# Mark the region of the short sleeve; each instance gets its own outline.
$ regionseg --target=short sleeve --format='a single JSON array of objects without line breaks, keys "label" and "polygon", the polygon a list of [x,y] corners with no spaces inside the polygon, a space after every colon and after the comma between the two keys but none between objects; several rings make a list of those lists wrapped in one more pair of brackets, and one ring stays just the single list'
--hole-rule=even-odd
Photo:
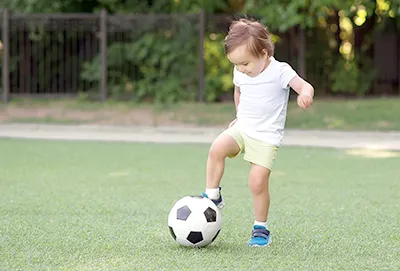
[{"label": "short sleeve", "polygon": [[238,70],[237,70],[235,65],[233,72],[233,82],[235,86],[240,87],[239,79],[240,75]]},{"label": "short sleeve", "polygon": [[290,65],[286,63],[282,63],[282,65],[280,69],[280,83],[282,88],[287,88],[289,83],[293,78],[297,76],[297,74],[294,70]]}]

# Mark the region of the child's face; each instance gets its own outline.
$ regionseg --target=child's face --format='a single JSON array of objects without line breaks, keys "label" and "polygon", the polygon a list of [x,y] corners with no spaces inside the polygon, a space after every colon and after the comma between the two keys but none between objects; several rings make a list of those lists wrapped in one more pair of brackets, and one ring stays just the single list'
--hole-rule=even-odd
[{"label": "child's face", "polygon": [[256,77],[265,69],[268,57],[268,54],[265,50],[264,56],[260,58],[253,55],[247,50],[246,45],[243,45],[238,47],[228,54],[227,56],[231,63],[235,65],[238,71],[246,74],[251,77]]}]

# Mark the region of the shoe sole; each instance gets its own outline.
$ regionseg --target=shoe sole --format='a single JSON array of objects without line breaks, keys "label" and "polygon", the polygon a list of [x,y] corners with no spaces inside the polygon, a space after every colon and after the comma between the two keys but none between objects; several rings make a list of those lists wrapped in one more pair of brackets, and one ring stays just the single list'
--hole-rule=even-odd
[{"label": "shoe sole", "polygon": [[[212,200],[213,201],[217,208],[221,210],[223,207],[224,209],[225,204],[223,200],[218,204],[215,204],[216,203]],[[205,198],[209,198],[208,197],[204,192],[201,196]]]},{"label": "shoe sole", "polygon": [[266,247],[270,245],[271,243],[272,245],[272,239],[270,236],[268,243],[264,245],[260,245],[256,244],[251,245],[249,244],[250,247]]},{"label": "shoe sole", "polygon": [[224,208],[225,204],[223,201],[221,202],[217,205],[217,208],[221,210],[222,209]]}]

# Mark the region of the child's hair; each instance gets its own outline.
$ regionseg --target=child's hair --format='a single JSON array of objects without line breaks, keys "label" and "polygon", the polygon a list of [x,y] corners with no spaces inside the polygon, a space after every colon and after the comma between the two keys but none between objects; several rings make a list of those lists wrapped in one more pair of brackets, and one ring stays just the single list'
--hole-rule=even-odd
[{"label": "child's hair", "polygon": [[273,56],[274,52],[274,45],[271,39],[268,29],[259,22],[251,19],[241,19],[232,22],[229,28],[229,32],[225,39],[224,49],[226,55],[228,54],[238,47],[244,44],[247,44],[247,48],[251,54],[257,57],[261,57],[264,55],[263,50],[267,50],[269,56]]}]

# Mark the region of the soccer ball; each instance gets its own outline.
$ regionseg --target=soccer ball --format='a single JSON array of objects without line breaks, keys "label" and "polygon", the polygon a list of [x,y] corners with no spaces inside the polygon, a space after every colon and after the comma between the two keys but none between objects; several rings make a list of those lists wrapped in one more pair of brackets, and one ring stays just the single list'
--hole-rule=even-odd
[{"label": "soccer ball", "polygon": [[218,235],[221,229],[222,218],[219,210],[216,206],[210,199],[199,196],[185,196],[174,204],[168,216],[168,224],[172,237],[180,244],[184,246],[197,247],[203,247],[212,243]]}]

